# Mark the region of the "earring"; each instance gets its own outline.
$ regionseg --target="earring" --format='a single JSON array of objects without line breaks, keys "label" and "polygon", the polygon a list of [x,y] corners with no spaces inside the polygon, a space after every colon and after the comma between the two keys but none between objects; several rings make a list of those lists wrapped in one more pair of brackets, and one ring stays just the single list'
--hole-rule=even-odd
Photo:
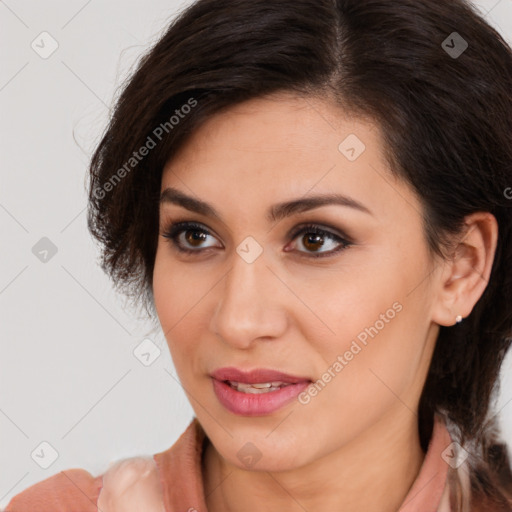
[{"label": "earring", "polygon": [[456,324],[458,324],[462,322],[462,317],[461,315],[457,315],[456,320]]}]

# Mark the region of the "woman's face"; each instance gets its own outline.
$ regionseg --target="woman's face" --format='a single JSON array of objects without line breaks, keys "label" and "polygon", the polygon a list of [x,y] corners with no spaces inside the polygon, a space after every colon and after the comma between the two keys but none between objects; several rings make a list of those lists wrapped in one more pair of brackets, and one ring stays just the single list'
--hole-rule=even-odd
[{"label": "woman's face", "polygon": [[[439,328],[431,319],[435,303],[434,283],[439,269],[429,258],[422,225],[420,203],[409,187],[393,178],[384,159],[382,139],[377,125],[345,117],[342,111],[320,100],[278,95],[243,103],[206,121],[164,170],[161,190],[172,189],[210,206],[197,212],[192,202],[177,202],[175,193],[167,192],[160,206],[160,228],[153,280],[155,305],[179,378],[201,425],[221,456],[239,468],[249,467],[245,455],[253,456],[258,469],[281,470],[299,467],[346,446],[370,439],[394,425],[416,422],[415,413]],[[245,371],[270,368],[314,383],[286,385],[285,390],[259,394],[235,390],[211,377],[213,371],[230,366]],[[307,201],[336,194],[351,200],[321,204]],[[175,241],[163,235],[177,222],[194,223],[175,233]],[[270,397],[272,393],[290,397],[279,406],[279,399]],[[297,202],[294,207],[280,208],[279,204]],[[268,214],[274,208],[275,220]]]}]

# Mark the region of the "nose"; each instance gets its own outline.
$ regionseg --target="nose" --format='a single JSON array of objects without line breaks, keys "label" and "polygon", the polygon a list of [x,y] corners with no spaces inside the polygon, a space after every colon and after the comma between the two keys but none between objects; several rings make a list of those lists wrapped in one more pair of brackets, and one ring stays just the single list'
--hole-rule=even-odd
[{"label": "nose", "polygon": [[233,348],[242,349],[249,349],[257,339],[279,338],[286,330],[288,321],[286,311],[286,287],[277,277],[273,270],[269,268],[263,254],[254,262],[249,263],[234,252],[232,266],[225,276],[223,282],[218,285],[218,303],[212,316],[210,328],[225,343]]}]

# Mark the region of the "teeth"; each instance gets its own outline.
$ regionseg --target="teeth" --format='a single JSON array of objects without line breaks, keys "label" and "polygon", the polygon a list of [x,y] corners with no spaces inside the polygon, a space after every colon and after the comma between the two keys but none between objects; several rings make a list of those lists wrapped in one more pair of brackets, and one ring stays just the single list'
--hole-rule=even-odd
[{"label": "teeth", "polygon": [[258,389],[262,389],[269,388],[273,386],[273,383],[254,383],[256,384],[251,384],[251,386]]},{"label": "teeth", "polygon": [[237,390],[237,391],[252,394],[257,394],[270,392],[278,390],[291,384],[289,383],[284,383],[280,381],[276,381],[264,383],[258,383],[250,384],[228,381],[231,387]]}]

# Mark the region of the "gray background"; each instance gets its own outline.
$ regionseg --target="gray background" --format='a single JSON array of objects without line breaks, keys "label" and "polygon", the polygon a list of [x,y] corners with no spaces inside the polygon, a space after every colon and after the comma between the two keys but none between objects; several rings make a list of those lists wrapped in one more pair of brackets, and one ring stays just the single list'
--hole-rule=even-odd
[{"label": "gray background", "polygon": [[[110,462],[129,456],[152,454],[170,447],[192,419],[192,410],[177,380],[161,330],[152,331],[150,323],[134,317],[97,264],[98,251],[87,231],[85,180],[88,159],[104,128],[115,92],[139,55],[155,40],[180,8],[188,4],[173,1],[53,0],[44,1],[0,0],[0,106],[1,110],[0,223],[2,243],[0,274],[0,329],[1,349],[0,372],[0,508],[13,496],[32,484],[67,468],[82,467],[95,475],[104,472]],[[512,43],[512,0],[480,0],[477,4],[490,22]],[[508,355],[502,377],[502,389],[498,406],[506,439],[512,440],[512,354]],[[150,352],[148,367],[135,356],[139,352]],[[58,251],[52,255],[51,248],[43,261],[48,243],[40,240],[46,236]],[[51,50],[52,44],[58,44],[57,50],[45,59],[40,55]]]}]

